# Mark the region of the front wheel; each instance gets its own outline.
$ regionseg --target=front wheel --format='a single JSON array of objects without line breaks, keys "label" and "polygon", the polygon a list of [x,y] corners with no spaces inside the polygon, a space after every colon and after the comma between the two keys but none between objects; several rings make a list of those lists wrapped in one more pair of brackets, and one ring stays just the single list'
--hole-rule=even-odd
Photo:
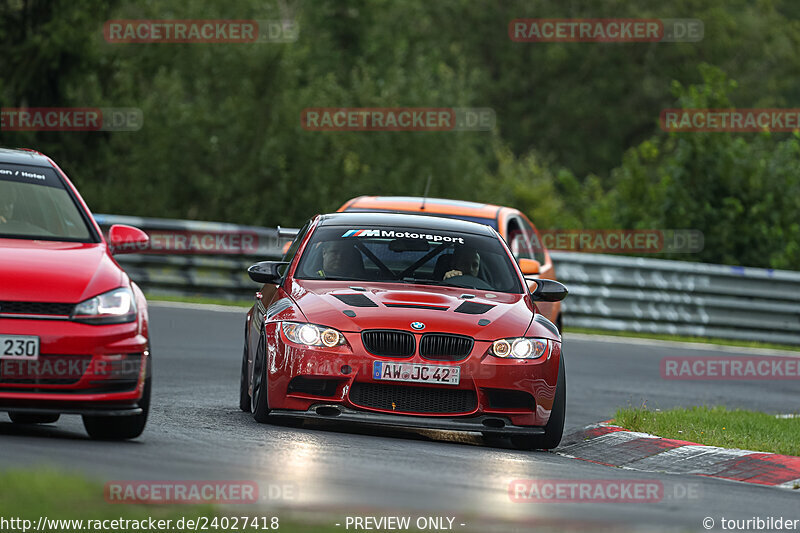
[{"label": "front wheel", "polygon": [[92,416],[86,415],[82,416],[85,429],[91,438],[97,440],[125,440],[137,438],[142,434],[146,424],[149,411],[151,395],[151,361],[149,355],[146,362],[146,374],[143,395],[138,403],[143,413],[131,416]]},{"label": "front wheel", "polygon": [[566,403],[566,379],[563,352],[560,357],[558,378],[555,399],[548,423],[545,427],[545,434],[534,436],[511,436],[511,444],[516,448],[522,450],[547,449],[547,450],[556,448],[559,444],[562,438],[565,419]]},{"label": "front wheel", "polygon": [[248,364],[247,343],[245,340],[245,345],[243,351],[243,358],[241,367],[240,384],[240,391],[239,406],[241,410],[248,413],[251,412],[251,400],[248,388]]},{"label": "front wheel", "polygon": [[43,424],[54,423],[58,421],[60,417],[60,414],[33,414],[14,412],[8,412],[9,416],[12,422],[16,424],[23,424],[27,425],[32,424]]},{"label": "front wheel", "polygon": [[253,382],[251,404],[252,411],[254,419],[260,423],[266,423],[268,420],[270,409],[269,410],[267,395],[268,391],[267,374],[266,351],[266,342],[265,335],[262,333],[254,359]]}]

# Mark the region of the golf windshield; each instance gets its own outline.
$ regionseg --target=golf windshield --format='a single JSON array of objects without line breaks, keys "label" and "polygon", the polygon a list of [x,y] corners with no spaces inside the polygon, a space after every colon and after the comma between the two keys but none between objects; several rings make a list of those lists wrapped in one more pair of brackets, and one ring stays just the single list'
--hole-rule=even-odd
[{"label": "golf windshield", "polygon": [[521,293],[522,289],[512,261],[498,238],[471,234],[433,231],[417,228],[351,228],[343,226],[320,227],[314,233],[300,260],[295,277],[305,279],[386,282],[448,286],[500,292]]},{"label": "golf windshield", "polygon": [[36,167],[1,163],[0,168],[0,237],[30,239],[93,242],[93,236],[76,203],[52,168]]}]

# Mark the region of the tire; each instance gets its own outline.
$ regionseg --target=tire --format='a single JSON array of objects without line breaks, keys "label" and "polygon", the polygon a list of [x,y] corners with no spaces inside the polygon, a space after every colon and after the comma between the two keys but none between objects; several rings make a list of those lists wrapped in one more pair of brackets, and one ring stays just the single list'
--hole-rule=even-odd
[{"label": "tire", "polygon": [[150,356],[146,362],[146,375],[143,394],[138,403],[142,410],[141,414],[130,416],[83,416],[84,427],[91,438],[97,440],[111,440],[116,441],[133,439],[139,437],[144,430],[148,417],[151,398],[152,377]]},{"label": "tire", "polygon": [[511,436],[511,442],[514,447],[521,450],[525,450],[544,449],[548,450],[556,448],[559,444],[562,438],[565,419],[566,403],[566,379],[563,352],[560,358],[559,367],[559,371],[555,398],[549,421],[545,427],[545,434],[533,436]]},{"label": "tire", "polygon": [[248,373],[248,365],[247,342],[245,341],[243,352],[243,358],[241,367],[240,384],[240,391],[239,406],[242,411],[247,413],[251,413],[251,399],[249,394],[249,390],[247,377]]},{"label": "tire", "polygon": [[13,423],[18,424],[45,424],[54,423],[58,421],[60,417],[60,414],[37,414],[29,413],[9,412],[8,414]]},{"label": "tire", "polygon": [[262,331],[262,333],[254,359],[253,384],[253,394],[251,400],[251,408],[254,419],[260,423],[267,423],[270,411],[267,398],[267,383],[266,342],[265,335]]}]

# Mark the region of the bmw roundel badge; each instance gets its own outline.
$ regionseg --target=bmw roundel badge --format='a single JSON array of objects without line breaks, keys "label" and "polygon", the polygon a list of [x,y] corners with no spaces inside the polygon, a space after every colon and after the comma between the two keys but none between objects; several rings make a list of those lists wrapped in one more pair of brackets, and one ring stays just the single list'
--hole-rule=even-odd
[{"label": "bmw roundel badge", "polygon": [[413,322],[410,324],[413,329],[417,330],[421,330],[425,328],[425,324],[421,322]]}]

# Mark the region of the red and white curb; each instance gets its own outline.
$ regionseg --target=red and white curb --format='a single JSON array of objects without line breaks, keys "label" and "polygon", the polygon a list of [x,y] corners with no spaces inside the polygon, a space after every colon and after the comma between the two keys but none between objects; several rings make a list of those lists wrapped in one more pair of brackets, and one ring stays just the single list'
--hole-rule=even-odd
[{"label": "red and white curb", "polygon": [[791,489],[800,488],[800,457],[701,445],[690,442],[664,438],[644,433],[632,432],[618,426],[602,423],[590,426],[579,432],[568,436],[556,453],[563,456],[632,470],[678,474],[692,474]]}]

